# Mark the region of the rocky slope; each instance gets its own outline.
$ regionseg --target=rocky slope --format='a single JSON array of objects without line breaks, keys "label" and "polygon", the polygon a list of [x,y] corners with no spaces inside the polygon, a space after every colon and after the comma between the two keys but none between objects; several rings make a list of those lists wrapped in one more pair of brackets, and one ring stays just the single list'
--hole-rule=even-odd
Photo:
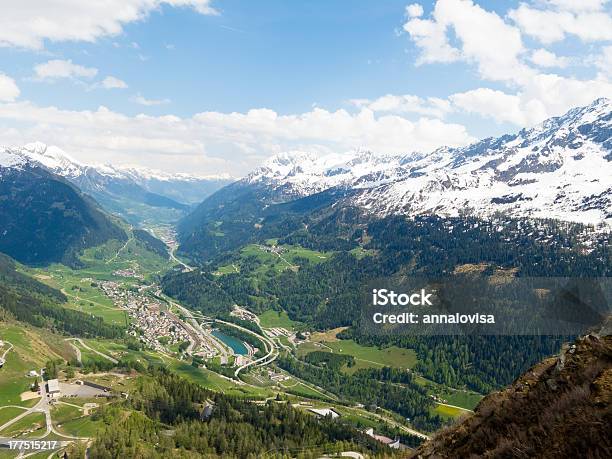
[{"label": "rocky slope", "polygon": [[422,445],[413,456],[420,458],[579,458],[605,458],[612,457],[612,340],[612,336],[591,334],[579,339],[572,346],[566,346],[558,357],[547,359],[531,368],[506,389],[489,395],[480,402],[473,415],[439,433],[432,439]]}]

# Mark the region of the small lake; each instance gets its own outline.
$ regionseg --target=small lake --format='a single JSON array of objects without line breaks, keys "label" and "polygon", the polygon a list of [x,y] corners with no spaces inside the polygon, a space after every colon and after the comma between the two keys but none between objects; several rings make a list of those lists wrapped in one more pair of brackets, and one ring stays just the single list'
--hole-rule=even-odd
[{"label": "small lake", "polygon": [[233,350],[235,354],[240,355],[248,355],[248,350],[242,341],[232,336],[226,334],[218,330],[212,331],[212,335],[219,339],[221,341],[228,346]]}]

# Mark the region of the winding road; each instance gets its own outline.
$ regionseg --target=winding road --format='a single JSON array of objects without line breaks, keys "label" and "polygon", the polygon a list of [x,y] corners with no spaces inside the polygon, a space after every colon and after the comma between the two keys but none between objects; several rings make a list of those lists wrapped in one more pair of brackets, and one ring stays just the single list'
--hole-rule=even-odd
[{"label": "winding road", "polygon": [[[66,341],[76,341],[84,348],[106,359],[115,364],[117,364],[120,362],[118,360],[110,356],[92,348],[83,342],[81,338],[67,338]],[[72,343],[70,343],[73,348],[77,351],[77,360],[81,363],[81,351]]]},{"label": "winding road", "polygon": [[262,341],[268,352],[265,356],[247,363],[237,368],[234,375],[238,379],[240,372],[252,366],[261,366],[269,364],[278,357],[278,352],[273,342],[268,338],[244,327],[231,322],[227,322],[217,318],[216,322],[231,326],[256,337]]}]

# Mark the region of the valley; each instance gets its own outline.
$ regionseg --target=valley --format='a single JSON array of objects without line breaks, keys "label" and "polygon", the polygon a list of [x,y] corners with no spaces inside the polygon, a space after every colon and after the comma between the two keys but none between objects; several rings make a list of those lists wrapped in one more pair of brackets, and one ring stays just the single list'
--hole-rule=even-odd
[{"label": "valley", "polygon": [[[187,271],[169,256],[173,249],[169,246],[167,259],[149,251],[130,236],[126,241],[111,241],[84,251],[80,259],[84,266],[76,269],[56,263],[43,268],[19,267],[19,271],[63,293],[67,300],[63,306],[127,330],[121,339],[66,338],[37,328],[0,324],[0,339],[5,362],[1,371],[4,397],[0,402],[1,435],[25,439],[58,441],[56,451],[89,443],[104,427],[104,420],[96,415],[128,395],[140,372],[152,366],[162,366],[208,389],[264,402],[282,396],[282,400],[290,400],[297,410],[334,409],[352,425],[399,430],[418,438],[427,436],[390,411],[370,408],[343,400],[326,388],[286,371],[274,364],[280,354],[301,358],[314,351],[355,357],[356,365],[340,370],[348,376],[361,368],[381,368],[387,365],[408,369],[414,366],[416,355],[397,348],[383,350],[359,345],[352,341],[340,341],[335,335],[339,330],[323,333],[309,333],[296,337],[305,324],[290,320],[286,313],[268,310],[258,316],[238,306],[223,320],[187,308],[162,292],[157,280],[168,270]],[[70,396],[82,381],[106,387],[104,393]],[[48,399],[45,391],[46,379],[60,379],[61,394]],[[296,246],[286,256],[293,261],[308,255],[319,259],[320,255]],[[284,268],[278,268],[278,258],[260,250],[274,270],[292,268],[283,261]],[[48,421],[46,430],[34,413],[43,413]],[[33,383],[38,385],[40,394],[29,390]]]},{"label": "valley", "polygon": [[[435,284],[469,284],[509,289],[518,278],[591,278],[597,294],[586,294],[570,282],[571,294],[587,300],[573,303],[599,321],[610,313],[606,298],[611,264],[608,201],[604,197],[592,208],[588,190],[599,193],[601,180],[585,191],[572,188],[571,199],[545,197],[531,204],[503,197],[523,174],[561,174],[578,160],[574,151],[584,145],[600,165],[608,146],[593,130],[606,130],[610,103],[600,100],[542,126],[508,137],[482,141],[467,148],[438,150],[431,155],[446,162],[440,170],[428,156],[383,158],[364,152],[321,160],[305,155],[279,155],[244,178],[215,191],[198,205],[180,203],[169,182],[182,189],[195,182],[189,196],[202,192],[203,181],[182,177],[147,178],[139,171],[97,169],[74,162],[62,152],[37,144],[5,151],[0,173],[6,225],[0,246],[0,300],[0,438],[5,446],[11,438],[26,441],[57,441],[47,455],[57,452],[83,457],[167,457],[173,454],[224,455],[231,457],[264,457],[269,451],[310,456],[341,453],[369,454],[373,457],[403,457],[447,427],[478,412],[483,396],[497,393],[539,362],[556,354],[574,337],[567,334],[478,333],[413,335],[385,327],[372,334],[363,319],[375,282],[427,278]],[[458,201],[484,189],[491,199],[473,212]],[[503,306],[512,313],[530,307],[512,293]],[[0,457],[37,457],[41,453],[0,449]],[[557,151],[568,131],[583,142]],[[551,292],[528,286],[533,296],[559,301]],[[420,175],[423,169],[432,177],[449,174],[435,186]],[[547,208],[555,218],[545,218],[530,206]],[[544,167],[551,159],[544,149],[554,150],[555,167]],[[22,229],[18,223],[24,219],[38,222]],[[594,115],[602,118],[588,129],[584,128]],[[414,185],[419,193],[396,193]],[[584,332],[596,322],[584,322]],[[552,176],[537,177],[547,183]]]}]

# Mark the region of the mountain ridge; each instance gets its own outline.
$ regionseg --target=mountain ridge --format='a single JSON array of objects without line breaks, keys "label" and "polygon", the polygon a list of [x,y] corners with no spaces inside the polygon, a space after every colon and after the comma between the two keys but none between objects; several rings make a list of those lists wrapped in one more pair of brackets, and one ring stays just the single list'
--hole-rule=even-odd
[{"label": "mountain ridge", "polygon": [[245,184],[266,187],[282,200],[289,200],[321,192],[331,188],[349,188],[359,192],[349,202],[380,217],[398,213],[410,216],[429,213],[448,216],[457,216],[464,212],[484,217],[500,212],[522,217],[551,218],[597,225],[612,225],[612,189],[607,180],[612,174],[612,101],[601,97],[588,106],[574,108],[562,116],[551,118],[532,128],[495,138],[487,138],[465,147],[456,148],[442,147],[428,154],[380,155],[361,150],[346,154],[333,154],[320,157],[312,153],[300,152],[283,153],[272,158],[240,181]]},{"label": "mountain ridge", "polygon": [[0,233],[0,252],[4,252],[22,263],[33,264],[46,264],[54,262],[61,262],[71,265],[78,265],[77,254],[81,249],[99,244],[109,239],[125,240],[127,237],[124,231],[103,212],[95,201],[67,180],[35,164],[26,163],[18,167],[7,168],[0,166],[0,219],[2,226]]},{"label": "mountain ridge", "polygon": [[37,165],[59,176],[63,177],[94,198],[109,212],[118,214],[133,224],[139,225],[148,220],[162,219],[173,223],[188,212],[192,206],[228,182],[228,178],[221,176],[202,177],[186,174],[171,174],[155,170],[134,166],[90,165],[79,162],[56,146],[48,146],[41,142],[34,142],[18,148],[0,148],[0,167],[11,168],[19,168],[28,165]]}]

